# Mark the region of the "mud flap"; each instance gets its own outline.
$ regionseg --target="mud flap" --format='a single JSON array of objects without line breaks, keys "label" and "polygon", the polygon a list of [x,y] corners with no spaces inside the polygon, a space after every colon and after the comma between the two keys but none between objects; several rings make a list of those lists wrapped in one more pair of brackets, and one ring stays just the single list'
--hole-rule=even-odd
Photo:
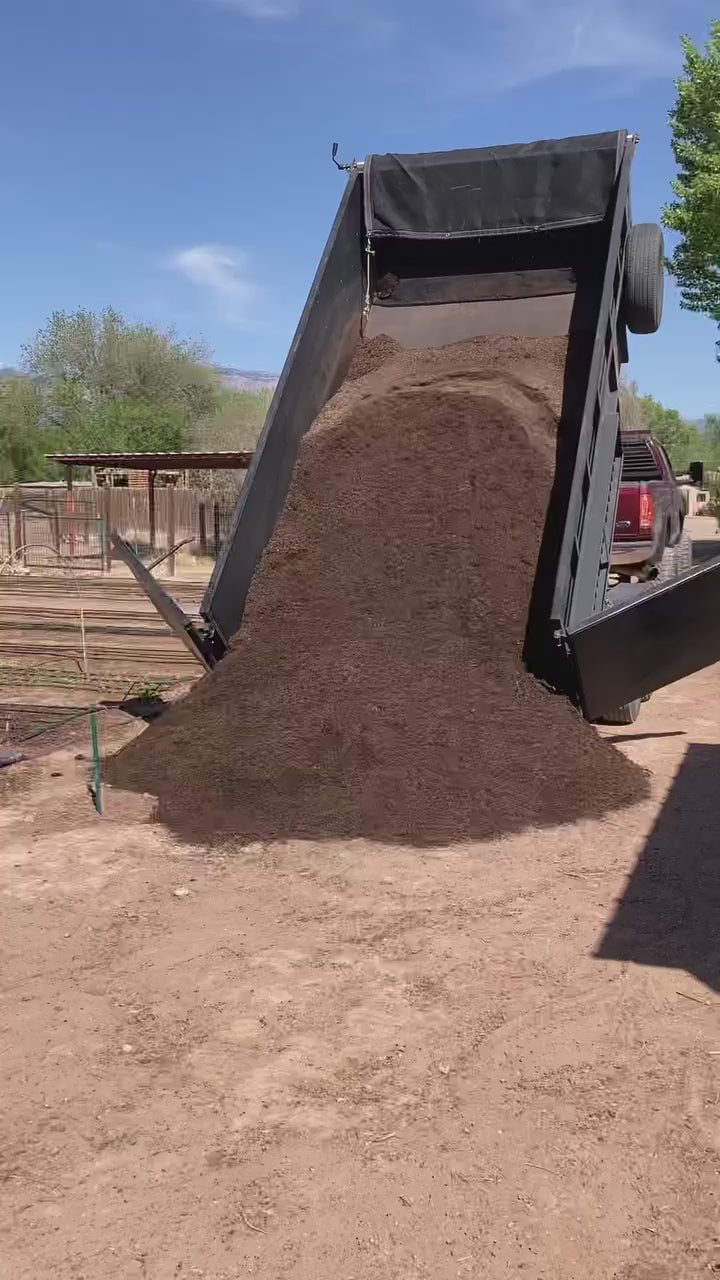
[{"label": "mud flap", "polygon": [[204,637],[175,601],[162,587],[128,544],[116,534],[112,534],[110,538],[113,550],[128,567],[162,618],[206,670],[211,669],[216,660]]},{"label": "mud flap", "polygon": [[573,629],[567,637],[575,670],[579,697],[584,714],[590,720],[601,719],[609,709],[630,703],[720,660],[720,561],[719,557],[701,567],[689,570],[671,581],[652,588],[625,604],[609,608]]}]

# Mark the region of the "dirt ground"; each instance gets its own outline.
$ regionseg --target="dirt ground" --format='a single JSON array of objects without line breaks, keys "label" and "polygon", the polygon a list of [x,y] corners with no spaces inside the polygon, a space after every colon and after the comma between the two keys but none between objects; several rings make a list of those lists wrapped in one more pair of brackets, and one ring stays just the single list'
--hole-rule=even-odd
[{"label": "dirt ground", "polygon": [[653,801],[598,821],[437,850],[354,842],[285,842],[242,849],[183,847],[153,817],[152,799],[110,794],[105,818],[94,816],[77,748],[13,770],[0,782],[0,892],[2,1075],[0,1254],[12,1280],[158,1280],[257,1276],[314,1280],[436,1280],[521,1276],[531,1280],[674,1280],[720,1272],[717,1196],[720,1177],[720,870],[717,858],[720,761],[720,670],[718,666],[653,697],[636,726],[608,733],[653,774]]}]

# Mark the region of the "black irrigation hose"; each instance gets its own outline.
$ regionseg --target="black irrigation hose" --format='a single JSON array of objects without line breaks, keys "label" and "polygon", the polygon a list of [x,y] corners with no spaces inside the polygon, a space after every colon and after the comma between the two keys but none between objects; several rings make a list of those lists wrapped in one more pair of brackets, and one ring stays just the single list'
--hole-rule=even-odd
[{"label": "black irrigation hose", "polygon": [[[56,721],[48,722],[17,739],[19,743],[23,743],[52,730],[60,727],[84,716],[90,715],[103,709],[95,706],[74,709],[71,713]],[[28,711],[29,707],[19,708],[0,707],[0,711]]]}]

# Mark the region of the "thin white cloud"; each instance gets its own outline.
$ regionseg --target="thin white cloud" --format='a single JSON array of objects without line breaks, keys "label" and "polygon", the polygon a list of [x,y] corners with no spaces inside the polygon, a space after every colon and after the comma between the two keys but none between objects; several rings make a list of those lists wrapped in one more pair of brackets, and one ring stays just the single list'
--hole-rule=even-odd
[{"label": "thin white cloud", "polygon": [[405,26],[395,14],[386,12],[394,8],[394,0],[375,0],[377,8],[371,2],[359,4],[357,0],[201,0],[201,2],[232,11],[247,19],[262,20],[294,19],[302,17],[309,20],[318,19],[326,23],[332,22],[336,28],[344,27],[361,34],[364,39],[381,42],[387,39],[388,35],[400,32]]},{"label": "thin white cloud", "polygon": [[593,69],[632,69],[643,72],[662,73],[671,69],[678,59],[680,48],[677,31],[669,32],[662,19],[663,9],[661,5],[638,2],[631,6],[614,0],[591,1],[578,4],[576,0],[546,0],[541,16],[529,0],[523,0],[510,35],[515,37],[525,31],[523,54],[524,71],[532,75],[547,75],[554,71]]},{"label": "thin white cloud", "polygon": [[169,257],[169,266],[209,296],[224,319],[234,323],[243,323],[249,318],[250,310],[257,297],[256,287],[246,274],[247,256],[238,249],[216,244],[201,244],[176,251]]},{"label": "thin white cloud", "polygon": [[303,18],[307,22],[322,21],[334,45],[357,41],[359,36],[391,64],[395,82],[422,83],[427,96],[436,99],[482,97],[570,72],[605,72],[627,76],[629,85],[652,77],[673,75],[681,63],[679,34],[687,25],[687,9],[700,12],[707,0],[633,0],[629,6],[626,0],[446,0],[442,26],[438,24],[435,7],[412,0],[277,0],[199,0],[206,5],[222,6],[245,18],[259,20]]},{"label": "thin white cloud", "polygon": [[517,87],[567,72],[588,71],[625,72],[634,80],[671,74],[678,66],[681,56],[678,31],[682,29],[679,0],[635,0],[631,7],[623,0],[542,0],[462,0],[464,9],[474,20],[480,45],[472,65],[463,57],[461,66],[446,47],[442,74],[443,80],[462,96],[471,91],[480,96],[484,87],[491,91]]},{"label": "thin white cloud", "polygon": [[294,16],[298,10],[298,5],[295,0],[210,0],[210,2],[218,6],[233,10],[245,17],[258,20],[286,19]]}]

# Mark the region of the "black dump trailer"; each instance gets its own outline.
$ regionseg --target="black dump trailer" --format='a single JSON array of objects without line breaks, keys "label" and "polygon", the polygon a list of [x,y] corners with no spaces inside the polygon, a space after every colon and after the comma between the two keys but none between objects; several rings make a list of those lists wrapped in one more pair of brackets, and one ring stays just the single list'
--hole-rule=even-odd
[{"label": "black dump trailer", "polygon": [[622,461],[618,401],[621,365],[628,360],[627,332],[653,333],[662,312],[663,244],[659,226],[631,224],[630,177],[637,137],[617,132],[528,144],[415,155],[373,155],[349,168],[347,186],[281,376],[254,459],[239,498],[232,526],[202,603],[203,631],[192,628],[123,543],[115,542],[166,617],[209,667],[221,658],[239,629],[251,579],[283,508],[302,437],[344,379],[359,341],[383,333],[416,350],[485,335],[568,336],[568,361],[554,482],[530,610],[525,658],[533,673],[573,699],[589,719],[633,718],[643,696],[720,658],[720,559],[654,589],[608,589],[608,573]]}]

